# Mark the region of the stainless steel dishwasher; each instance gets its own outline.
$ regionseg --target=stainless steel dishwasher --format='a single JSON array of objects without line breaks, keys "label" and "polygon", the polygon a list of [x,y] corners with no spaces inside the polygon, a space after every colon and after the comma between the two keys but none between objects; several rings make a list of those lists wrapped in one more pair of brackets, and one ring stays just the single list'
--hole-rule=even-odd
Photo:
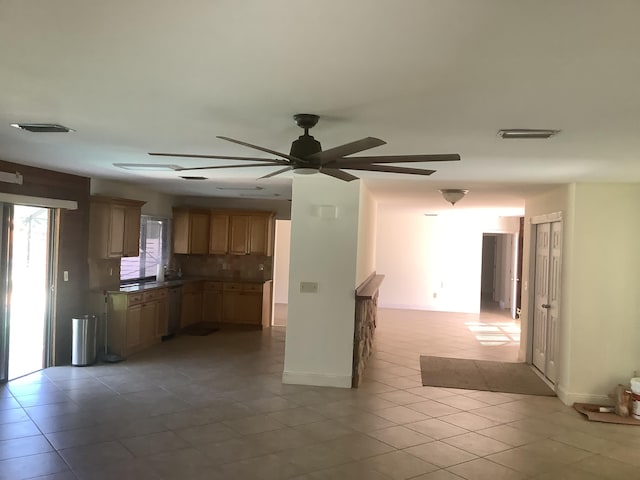
[{"label": "stainless steel dishwasher", "polygon": [[180,325],[182,289],[182,286],[178,285],[179,286],[172,286],[168,288],[168,334],[162,339],[167,339],[172,338],[179,329]]}]

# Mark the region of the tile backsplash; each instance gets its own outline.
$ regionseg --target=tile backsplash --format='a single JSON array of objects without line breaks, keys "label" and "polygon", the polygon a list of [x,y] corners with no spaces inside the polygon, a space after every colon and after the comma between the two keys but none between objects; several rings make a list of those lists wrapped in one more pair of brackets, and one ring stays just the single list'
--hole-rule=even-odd
[{"label": "tile backsplash", "polygon": [[268,256],[252,255],[174,255],[174,259],[172,263],[172,268],[176,270],[181,269],[184,276],[209,276],[227,278],[233,278],[267,280],[272,278],[272,268],[273,264],[272,257]]}]

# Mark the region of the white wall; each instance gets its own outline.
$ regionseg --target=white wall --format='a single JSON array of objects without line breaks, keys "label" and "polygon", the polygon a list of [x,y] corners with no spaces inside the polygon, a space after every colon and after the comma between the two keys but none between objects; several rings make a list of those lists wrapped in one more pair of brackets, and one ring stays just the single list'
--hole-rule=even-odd
[{"label": "white wall", "polygon": [[572,399],[593,395],[604,396],[612,390],[617,383],[626,383],[640,364],[640,298],[638,294],[640,282],[640,250],[638,246],[640,235],[640,185],[576,184],[575,188],[574,207],[573,241],[570,247],[575,260],[568,267],[567,297],[571,304],[571,320],[568,326],[570,360],[564,385],[565,395]]},{"label": "white wall", "polygon": [[147,202],[142,207],[142,214],[170,218],[172,217],[172,207],[175,201],[175,197],[144,188],[144,185],[92,178],[90,184],[90,190],[92,195],[104,195],[143,201]]},{"label": "white wall", "polygon": [[483,232],[506,232],[519,229],[517,218],[487,216],[477,213],[465,214],[461,212],[436,216],[426,216],[420,211],[380,205],[378,209],[376,240],[376,271],[386,276],[380,290],[379,303],[381,307],[476,313],[480,311],[480,303]]},{"label": "white wall", "polygon": [[[290,383],[351,387],[353,339],[358,231],[359,199],[360,181],[344,182],[323,175],[293,176],[293,198],[291,214],[291,236],[288,315],[286,337],[283,382]],[[337,208],[337,218],[324,218],[318,215],[318,206],[333,205]],[[318,282],[318,293],[300,293],[300,282]]]},{"label": "white wall", "polygon": [[376,269],[376,238],[377,216],[377,206],[373,196],[364,183],[360,180],[360,193],[359,206],[358,229],[357,260],[356,273],[356,281],[355,286],[357,287],[367,279]]},{"label": "white wall", "polygon": [[276,220],[274,254],[274,274],[273,278],[274,298],[274,303],[288,304],[289,277],[290,251],[291,220]]},{"label": "white wall", "polygon": [[[547,194],[527,200],[523,276],[531,286],[531,233],[529,221],[532,216],[562,211],[563,227],[562,288],[560,302],[559,368],[557,386],[559,396],[567,405],[577,401],[599,403],[608,401],[607,395],[617,383],[626,383],[640,364],[640,301],[637,293],[640,282],[640,250],[637,245],[640,237],[640,217],[637,213],[640,206],[640,184],[574,184],[561,187]],[[530,328],[530,289],[523,290],[523,311],[529,318],[523,319],[523,324]]]}]

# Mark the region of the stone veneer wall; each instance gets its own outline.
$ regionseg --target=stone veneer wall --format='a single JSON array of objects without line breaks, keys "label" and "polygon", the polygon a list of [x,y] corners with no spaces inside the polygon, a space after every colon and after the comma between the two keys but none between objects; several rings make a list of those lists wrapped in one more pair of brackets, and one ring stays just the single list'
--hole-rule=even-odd
[{"label": "stone veneer wall", "polygon": [[356,293],[354,340],[352,377],[352,388],[356,388],[360,385],[367,362],[372,352],[377,318],[378,286],[382,276],[380,274],[374,283],[378,283],[374,287],[374,292],[368,295],[360,295]]}]

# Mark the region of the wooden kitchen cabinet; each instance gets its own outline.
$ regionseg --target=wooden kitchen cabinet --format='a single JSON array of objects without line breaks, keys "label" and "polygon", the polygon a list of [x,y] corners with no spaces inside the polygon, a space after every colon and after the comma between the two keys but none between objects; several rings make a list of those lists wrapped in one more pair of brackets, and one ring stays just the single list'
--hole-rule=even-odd
[{"label": "wooden kitchen cabinet", "polygon": [[257,283],[246,283],[224,282],[223,286],[222,309],[222,322],[225,323],[249,325],[257,326],[261,328],[270,326],[271,310],[271,282]]},{"label": "wooden kitchen cabinet", "polygon": [[244,255],[248,253],[248,249],[250,225],[250,217],[247,215],[230,215],[229,222],[229,253],[239,255]]},{"label": "wooden kitchen cabinet", "polygon": [[132,293],[109,293],[108,298],[108,344],[109,352],[117,354],[125,358],[161,341],[161,336],[165,334],[167,327],[167,288],[161,288]]},{"label": "wooden kitchen cabinet", "polygon": [[89,254],[91,258],[105,258],[134,257],[139,255],[140,228],[141,218],[141,207],[145,202],[127,199],[99,196],[91,196],[90,211],[90,221]]},{"label": "wooden kitchen cabinet", "polygon": [[253,254],[256,255],[272,255],[272,244],[271,237],[273,221],[273,214],[266,212],[265,213],[245,214],[233,214],[229,215],[229,253],[239,255]]},{"label": "wooden kitchen cabinet", "polygon": [[210,231],[209,250],[209,254],[227,254],[229,251],[229,215],[222,213],[212,213],[210,217]]},{"label": "wooden kitchen cabinet", "polygon": [[223,316],[222,312],[223,298],[223,282],[205,282],[202,305],[202,321],[207,322],[218,323],[222,322]]},{"label": "wooden kitchen cabinet", "polygon": [[183,328],[202,321],[203,305],[203,282],[188,282],[183,285],[182,290],[181,310],[180,323],[181,328]]},{"label": "wooden kitchen cabinet", "polygon": [[173,252],[177,254],[209,254],[210,232],[210,214],[208,210],[181,207],[173,209]]}]

